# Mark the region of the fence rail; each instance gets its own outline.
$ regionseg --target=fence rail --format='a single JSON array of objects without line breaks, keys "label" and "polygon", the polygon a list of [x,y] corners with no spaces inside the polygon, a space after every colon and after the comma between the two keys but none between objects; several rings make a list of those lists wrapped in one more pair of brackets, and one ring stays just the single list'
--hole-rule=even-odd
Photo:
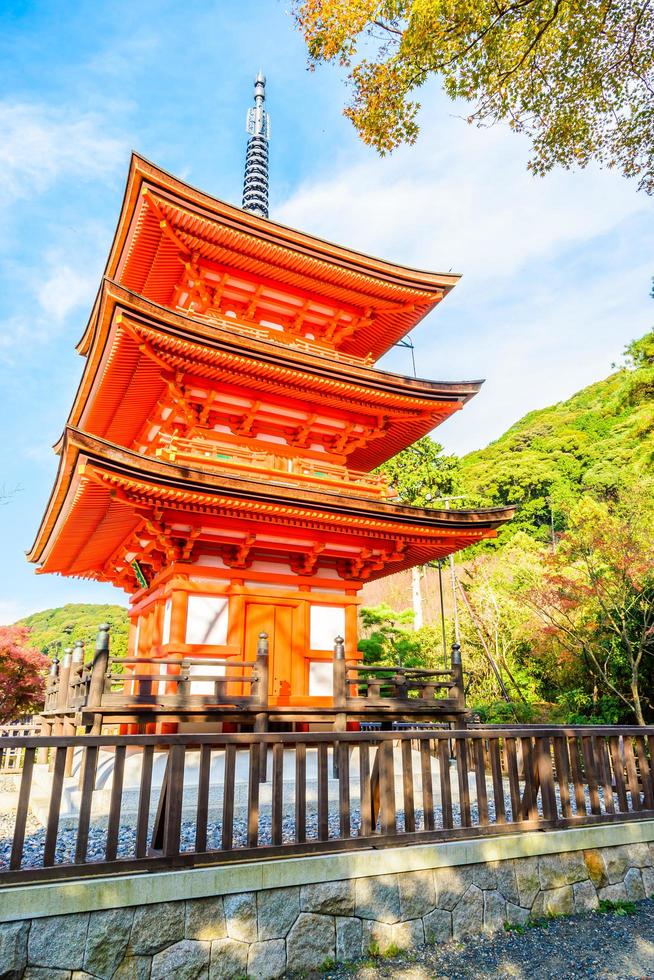
[{"label": "fence rail", "polygon": [[[65,652],[62,661],[53,661],[46,683],[44,717],[76,713],[90,714],[107,709],[153,707],[184,713],[203,706],[215,710],[233,707],[258,713],[269,709],[269,642],[266,632],[259,633],[256,660],[242,661],[234,648],[215,646],[216,656],[194,657],[188,654],[153,657],[113,657],[109,651],[109,625],[103,624],[99,630],[93,661],[86,663],[84,645],[78,640],[73,648]],[[344,639],[335,637],[332,667],[333,709],[352,712],[378,708],[388,713],[410,710],[414,712],[439,710],[443,714],[462,714],[466,709],[459,644],[453,644],[450,670],[434,670],[410,668],[401,665],[380,667],[364,666],[358,661],[346,660]],[[230,656],[217,656],[222,651]]]},{"label": "fence rail", "polygon": [[[204,734],[129,736],[34,737],[2,740],[5,746],[25,754],[12,839],[0,842],[0,883],[191,866],[302,853],[353,849],[654,817],[653,753],[654,728],[591,727],[510,729],[312,734]],[[66,780],[66,762],[74,753],[73,778]],[[34,811],[40,807],[44,826],[35,823]],[[49,764],[37,764],[49,753]]]}]

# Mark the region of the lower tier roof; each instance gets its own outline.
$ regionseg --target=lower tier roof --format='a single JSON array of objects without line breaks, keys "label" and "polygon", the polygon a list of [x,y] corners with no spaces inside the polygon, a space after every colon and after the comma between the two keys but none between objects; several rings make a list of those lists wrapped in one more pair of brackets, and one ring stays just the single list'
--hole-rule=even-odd
[{"label": "lower tier roof", "polygon": [[258,563],[286,564],[301,580],[315,576],[331,576],[353,585],[436,559],[496,534],[497,528],[513,516],[514,508],[457,511],[429,510],[323,490],[305,490],[250,478],[207,472],[152,459],[69,427],[65,432],[57,480],[28,560],[41,564],[40,571],[112,582],[130,592],[137,591],[132,562],[136,560],[148,581],[173,562],[206,563],[229,569],[247,569]]}]

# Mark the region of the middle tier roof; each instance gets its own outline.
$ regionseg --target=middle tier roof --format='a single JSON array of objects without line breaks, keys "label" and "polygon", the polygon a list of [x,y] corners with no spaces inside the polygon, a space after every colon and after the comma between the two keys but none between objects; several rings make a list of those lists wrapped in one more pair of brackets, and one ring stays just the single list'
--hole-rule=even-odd
[{"label": "middle tier roof", "polygon": [[300,454],[314,446],[356,469],[371,470],[433,429],[477,392],[483,382],[441,382],[412,379],[312,351],[300,349],[233,329],[227,324],[213,324],[157,305],[111,281],[104,280],[89,334],[85,368],[69,418],[71,426],[145,454],[153,453],[162,431],[195,437],[219,429],[227,439],[259,438],[274,445],[283,439]]}]

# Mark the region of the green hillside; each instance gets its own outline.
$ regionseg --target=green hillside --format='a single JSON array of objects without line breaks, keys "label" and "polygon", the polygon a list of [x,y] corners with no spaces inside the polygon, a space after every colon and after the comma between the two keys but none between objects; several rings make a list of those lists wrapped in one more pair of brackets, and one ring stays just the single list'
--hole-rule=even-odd
[{"label": "green hillside", "polygon": [[[97,635],[99,623],[108,622],[111,626],[111,650],[114,655],[125,655],[127,651],[127,643],[129,624],[126,608],[115,605],[71,604],[46,610],[31,615],[20,621],[19,625],[28,626],[31,630],[30,642],[34,647],[51,655],[60,643],[60,650],[71,645],[77,639],[83,639],[89,652]],[[71,627],[70,634],[63,631],[67,627]]]},{"label": "green hillside", "polygon": [[469,454],[462,459],[458,477],[460,487],[476,505],[519,504],[518,516],[499,536],[505,540],[522,529],[544,541],[551,532],[550,522],[553,518],[556,531],[562,529],[562,514],[574,500],[587,493],[602,498],[614,497],[620,487],[639,475],[651,475],[654,471],[654,331],[629,346],[625,365],[607,378],[585,388],[567,400],[547,408],[529,413],[485,449]]}]

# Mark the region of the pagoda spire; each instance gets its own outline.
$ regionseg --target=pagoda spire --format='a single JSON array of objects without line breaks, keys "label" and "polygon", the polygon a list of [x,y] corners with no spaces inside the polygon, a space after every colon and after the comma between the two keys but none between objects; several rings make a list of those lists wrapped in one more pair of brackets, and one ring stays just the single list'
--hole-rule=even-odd
[{"label": "pagoda spire", "polygon": [[264,108],[266,78],[260,71],[256,76],[254,88],[254,106],[248,109],[246,120],[246,130],[250,137],[247,144],[242,208],[263,218],[268,218],[268,142],[270,138],[270,122],[268,114]]}]

